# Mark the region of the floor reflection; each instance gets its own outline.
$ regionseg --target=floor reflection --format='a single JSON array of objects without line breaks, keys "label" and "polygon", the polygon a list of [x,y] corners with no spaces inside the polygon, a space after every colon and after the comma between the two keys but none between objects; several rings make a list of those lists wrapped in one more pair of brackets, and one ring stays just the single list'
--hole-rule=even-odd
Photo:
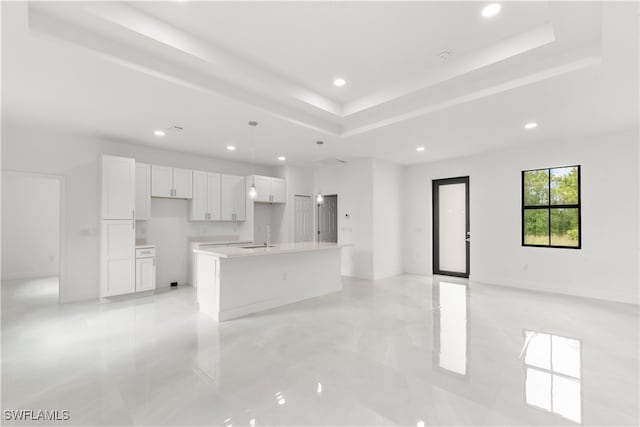
[{"label": "floor reflection", "polygon": [[542,409],[578,423],[582,422],[581,381],[581,340],[533,331],[525,331],[525,342],[523,347],[525,371],[525,400],[528,405]]},{"label": "floor reflection", "polygon": [[439,368],[452,373],[463,376],[467,376],[469,359],[468,355],[469,349],[469,316],[470,312],[468,287],[466,284],[454,283],[436,280],[433,286],[433,293],[434,355],[434,364]]}]

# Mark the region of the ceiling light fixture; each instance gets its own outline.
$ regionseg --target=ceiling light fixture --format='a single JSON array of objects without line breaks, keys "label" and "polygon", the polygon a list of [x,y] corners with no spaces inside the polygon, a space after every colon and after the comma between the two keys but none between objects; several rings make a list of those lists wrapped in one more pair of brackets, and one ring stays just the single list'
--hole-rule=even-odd
[{"label": "ceiling light fixture", "polygon": [[539,125],[536,124],[538,123],[532,122],[525,124],[524,128],[528,130],[530,130],[535,128]]},{"label": "ceiling light fixture", "polygon": [[248,123],[251,128],[252,150],[252,184],[249,191],[249,197],[254,200],[257,196],[257,192],[255,184],[255,127],[259,124],[255,121],[251,121]]},{"label": "ceiling light fixture", "polygon": [[417,147],[416,150],[417,152],[421,152],[425,151],[425,147],[421,146],[419,147]]},{"label": "ceiling light fixture", "polygon": [[336,78],[333,83],[335,86],[340,87],[344,86],[346,84],[346,80],[342,78]]},{"label": "ceiling light fixture", "polygon": [[486,6],[482,9],[482,16],[486,18],[489,18],[494,16],[498,14],[501,10],[501,5],[498,3],[493,3]]},{"label": "ceiling light fixture", "polygon": [[284,156],[279,156],[278,159],[280,161],[285,161],[286,159],[286,157]]},{"label": "ceiling light fixture", "polygon": [[225,148],[229,151],[233,151],[237,148],[236,147],[232,145],[229,145]]},{"label": "ceiling light fixture", "polygon": [[155,130],[154,133],[154,135],[158,136],[162,137],[160,136],[165,136],[165,132],[161,130]]}]

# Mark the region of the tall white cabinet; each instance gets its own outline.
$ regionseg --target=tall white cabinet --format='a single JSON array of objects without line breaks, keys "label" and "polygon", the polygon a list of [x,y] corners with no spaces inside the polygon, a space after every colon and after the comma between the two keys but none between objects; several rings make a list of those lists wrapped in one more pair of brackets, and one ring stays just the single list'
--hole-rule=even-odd
[{"label": "tall white cabinet", "polygon": [[105,155],[100,159],[101,165],[101,218],[100,235],[101,239],[100,262],[100,295],[104,297],[135,292],[135,210],[136,168],[135,159]]},{"label": "tall white cabinet", "polygon": [[246,213],[247,193],[245,177],[232,175],[221,175],[221,220],[228,221],[244,221],[246,218]]},{"label": "tall white cabinet", "polygon": [[189,204],[189,219],[192,221],[218,221],[222,219],[221,210],[221,174],[201,171],[193,171],[193,196]]}]

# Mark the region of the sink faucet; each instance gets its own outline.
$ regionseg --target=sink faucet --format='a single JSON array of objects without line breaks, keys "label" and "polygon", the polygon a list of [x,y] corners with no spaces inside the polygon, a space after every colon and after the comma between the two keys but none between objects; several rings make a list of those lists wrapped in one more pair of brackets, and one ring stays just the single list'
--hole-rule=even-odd
[{"label": "sink faucet", "polygon": [[271,247],[271,242],[270,227],[268,224],[266,227],[266,239],[265,246],[269,247],[270,245]]}]

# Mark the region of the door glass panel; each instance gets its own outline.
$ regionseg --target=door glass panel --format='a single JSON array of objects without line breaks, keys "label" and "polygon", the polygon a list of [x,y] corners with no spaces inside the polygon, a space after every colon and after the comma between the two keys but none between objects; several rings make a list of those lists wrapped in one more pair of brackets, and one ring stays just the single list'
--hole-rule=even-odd
[{"label": "door glass panel", "polygon": [[542,170],[533,170],[524,172],[524,206],[544,206],[549,204],[549,174],[547,169]]},{"label": "door glass panel", "polygon": [[578,208],[551,208],[551,244],[555,246],[560,246],[579,247],[579,231],[578,227],[579,221],[579,212]]},{"label": "door glass panel", "polygon": [[547,209],[524,209],[524,243],[531,245],[549,245],[549,214]]},{"label": "door glass panel", "polygon": [[466,269],[466,186],[465,183],[441,185],[439,188],[438,212],[439,218],[439,270],[443,271],[465,273]]}]

